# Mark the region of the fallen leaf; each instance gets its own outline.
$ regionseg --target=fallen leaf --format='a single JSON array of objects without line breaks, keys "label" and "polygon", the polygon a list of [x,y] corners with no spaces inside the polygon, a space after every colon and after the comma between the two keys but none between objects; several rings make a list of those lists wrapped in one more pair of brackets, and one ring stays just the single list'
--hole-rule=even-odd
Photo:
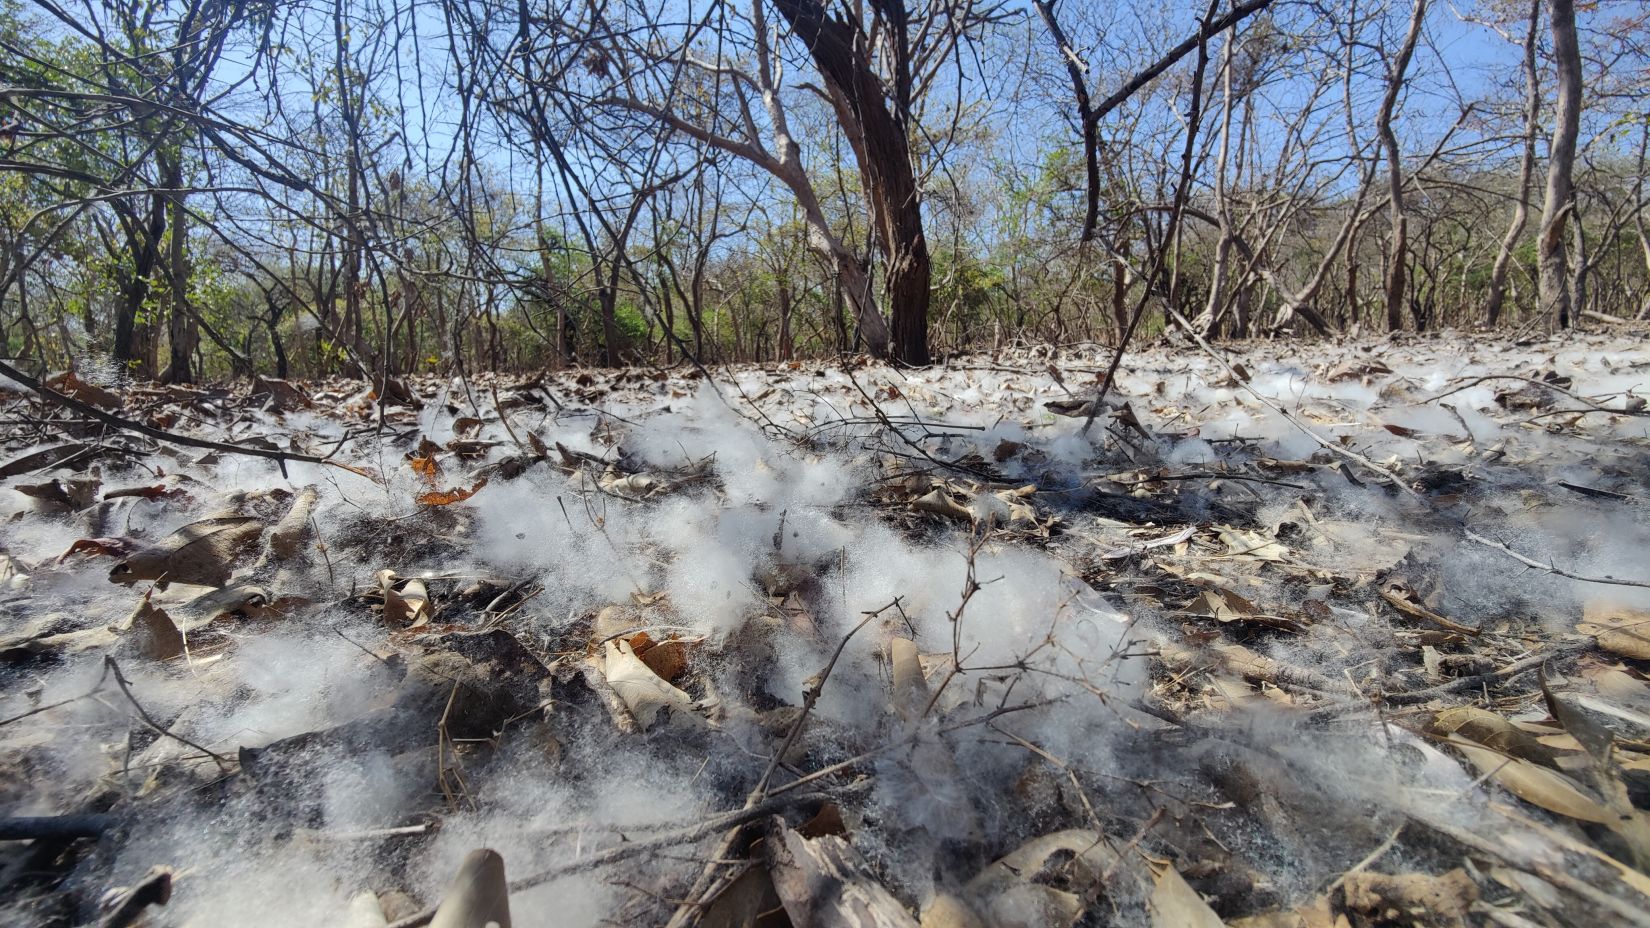
[{"label": "fallen leaf", "polygon": [[472,487],[467,490],[461,487],[443,491],[432,491],[420,495],[415,499],[418,504],[428,506],[444,506],[467,500],[473,496],[488,484],[487,478],[482,478]]},{"label": "fallen leaf", "polygon": [[264,561],[285,561],[298,559],[312,533],[312,515],[319,498],[318,488],[307,485],[297,493],[286,513],[271,530],[267,543]]},{"label": "fallen leaf", "polygon": [[1464,755],[1478,771],[1521,799],[1547,810],[1579,820],[1601,824],[1609,823],[1612,817],[1609,811],[1596,799],[1584,792],[1576,782],[1560,773],[1532,762],[1495,751],[1457,734],[1450,734],[1446,742]]},{"label": "fallen leaf", "polygon": [[509,892],[502,856],[490,849],[477,849],[468,855],[456,873],[430,923],[430,928],[512,928],[508,896]]},{"label": "fallen leaf", "polygon": [[1429,729],[1439,735],[1457,734],[1492,750],[1549,767],[1554,766],[1555,751],[1498,714],[1472,706],[1462,706],[1439,711],[1428,725]]},{"label": "fallen leaf", "polygon": [[165,610],[155,606],[146,594],[126,624],[122,638],[122,646],[152,660],[163,661],[182,655],[185,651],[185,640],[182,633]]},{"label": "fallen leaf", "polygon": [[79,539],[72,543],[71,547],[58,557],[57,562],[61,563],[71,556],[78,553],[89,553],[95,556],[111,556],[123,558],[128,557],[141,546],[135,539],[120,537],[103,537],[97,538]]},{"label": "fallen leaf", "polygon": [[1436,876],[1420,873],[1386,874],[1365,871],[1347,874],[1342,883],[1342,907],[1353,912],[1364,913],[1378,921],[1384,920],[1389,912],[1403,912],[1404,923],[1449,928],[1467,925],[1466,919],[1472,905],[1479,897],[1477,885],[1464,869],[1457,868]]},{"label": "fallen leaf", "polygon": [[83,380],[70,370],[47,379],[45,385],[67,396],[109,411],[118,411],[124,406],[123,402],[117,394],[103,387]]},{"label": "fallen leaf", "polygon": [[110,581],[121,583],[155,580],[162,584],[175,583],[222,586],[227,583],[237,558],[257,542],[263,531],[263,522],[253,517],[226,516],[201,520],[182,527],[154,545],[136,550],[110,572]]},{"label": "fallen leaf", "polygon": [[399,628],[418,628],[428,624],[432,614],[426,585],[421,579],[413,578],[402,582],[398,591],[395,572],[388,570],[381,570],[377,577],[384,599],[383,619],[392,626]]},{"label": "fallen leaf", "polygon": [[612,479],[604,478],[600,483],[601,488],[611,494],[633,501],[638,501],[665,489],[665,483],[661,478],[649,473],[643,472]]},{"label": "fallen leaf", "polygon": [[629,642],[622,638],[606,641],[603,646],[602,672],[609,685],[644,729],[652,726],[661,710],[670,708],[673,720],[682,717],[696,718],[692,698],[685,692],[668,683],[636,656]]},{"label": "fallen leaf", "polygon": [[915,509],[965,521],[973,521],[974,515],[969,509],[953,501],[943,489],[936,487],[928,493],[911,501],[910,505]]},{"label": "fallen leaf", "polygon": [[1226,546],[1229,555],[1253,557],[1264,561],[1281,562],[1287,559],[1288,554],[1285,548],[1274,539],[1253,531],[1243,530],[1227,526],[1219,526],[1217,530],[1219,537]]},{"label": "fallen leaf", "polygon": [[964,896],[988,924],[1001,928],[1068,928],[1079,920],[1087,908],[1084,896],[1119,859],[1099,833],[1084,829],[1070,829],[1033,838],[991,864],[964,887]]},{"label": "fallen leaf", "polygon": [[1585,603],[1582,621],[1577,626],[1577,632],[1596,637],[1600,648],[1622,656],[1638,660],[1650,660],[1650,612],[1602,600],[1594,600]]},{"label": "fallen leaf", "polygon": [[1172,864],[1165,863],[1161,866],[1152,866],[1154,887],[1148,904],[1154,928],[1226,928],[1218,916],[1188,884]]}]

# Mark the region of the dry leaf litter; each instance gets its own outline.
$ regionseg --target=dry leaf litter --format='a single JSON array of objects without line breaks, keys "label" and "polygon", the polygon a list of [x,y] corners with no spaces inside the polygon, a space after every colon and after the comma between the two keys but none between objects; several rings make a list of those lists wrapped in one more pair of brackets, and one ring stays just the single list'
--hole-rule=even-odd
[{"label": "dry leaf litter", "polygon": [[863,363],[412,379],[396,383],[258,381],[220,390],[100,382],[85,372],[55,381],[79,399],[180,435],[329,459],[320,465],[154,443],[7,393],[0,518],[0,790],[5,922],[59,925],[524,925],[1319,926],[1650,925],[1650,459],[1650,350],[1634,340],[1574,336],[1522,345],[1435,340],[1243,347],[1222,359],[1185,347],[1132,355],[1101,409],[1092,409],[1107,350],[1003,351],[914,372]]}]

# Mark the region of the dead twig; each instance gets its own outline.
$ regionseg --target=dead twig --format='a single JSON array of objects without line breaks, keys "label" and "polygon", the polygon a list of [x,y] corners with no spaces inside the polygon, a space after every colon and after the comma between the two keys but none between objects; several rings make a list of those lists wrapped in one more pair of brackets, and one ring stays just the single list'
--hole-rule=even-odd
[{"label": "dead twig", "polygon": [[1650,582],[1621,579],[1608,576],[1597,577],[1574,573],[1549,563],[1545,564],[1521,554],[1500,543],[1480,535],[1468,529],[1463,535],[1470,541],[1498,550],[1529,567],[1541,570],[1566,578],[1583,582],[1645,588],[1650,588]]},{"label": "dead twig", "polygon": [[182,736],[159,724],[140,703],[132,692],[128,683],[113,656],[105,656],[105,668],[114,678],[119,687],[133,706],[142,721],[161,736],[171,738],[212,758],[217,764],[221,772],[227,772],[230,767],[230,759]]}]

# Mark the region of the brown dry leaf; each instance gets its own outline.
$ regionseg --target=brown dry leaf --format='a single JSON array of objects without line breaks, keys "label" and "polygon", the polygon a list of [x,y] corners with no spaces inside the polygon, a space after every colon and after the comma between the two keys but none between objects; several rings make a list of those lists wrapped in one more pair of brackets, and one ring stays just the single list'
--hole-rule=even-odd
[{"label": "brown dry leaf", "polygon": [[419,628],[428,624],[432,614],[427,588],[423,581],[415,578],[407,580],[401,584],[399,591],[395,588],[396,574],[389,570],[383,570],[376,574],[384,597],[384,620],[392,626],[402,628]]},{"label": "brown dry leaf", "polygon": [[427,484],[431,486],[437,486],[441,469],[433,453],[428,455],[416,455],[408,459],[409,467]]},{"label": "brown dry leaf", "polygon": [[1201,592],[1192,604],[1193,611],[1212,617],[1223,623],[1245,620],[1259,614],[1260,610],[1250,601],[1231,591],[1220,589],[1209,589]]},{"label": "brown dry leaf", "polygon": [[420,495],[415,499],[419,505],[430,506],[446,506],[469,499],[486,486],[488,482],[487,478],[482,478],[472,487],[467,490],[461,487],[443,491],[432,491]]},{"label": "brown dry leaf", "polygon": [[972,521],[974,517],[968,508],[957,503],[941,488],[936,487],[928,493],[911,501],[910,505],[915,509],[965,521]]},{"label": "brown dry leaf", "polygon": [[1638,660],[1650,660],[1650,612],[1603,600],[1592,600],[1585,604],[1582,622],[1577,625],[1577,632],[1596,637],[1600,648],[1622,656]]},{"label": "brown dry leaf", "polygon": [[109,411],[119,411],[124,405],[119,396],[109,390],[81,379],[71,370],[47,379],[45,385],[67,396]]},{"label": "brown dry leaf", "polygon": [[146,594],[127,622],[122,637],[122,646],[152,660],[163,661],[182,655],[185,651],[186,642],[182,633],[166,611],[152,604],[150,596]]},{"label": "brown dry leaf", "polygon": [[122,537],[102,537],[76,540],[57,560],[59,564],[76,553],[88,552],[94,556],[111,556],[123,558],[128,557],[139,548],[139,543],[133,539]]},{"label": "brown dry leaf", "polygon": [[1087,908],[1083,894],[1119,860],[1100,834],[1087,829],[1073,829],[1036,837],[988,866],[965,887],[966,898],[988,923],[999,928],[1053,928],[1074,925]]},{"label": "brown dry leaf", "polygon": [[503,858],[492,849],[477,849],[467,856],[448,888],[430,923],[430,928],[512,928]]},{"label": "brown dry leaf", "polygon": [[249,398],[268,397],[267,403],[270,409],[281,411],[290,409],[311,407],[313,404],[307,395],[288,381],[270,377],[254,376]]},{"label": "brown dry leaf", "polygon": [[620,638],[604,642],[602,652],[601,671],[609,686],[644,729],[651,726],[662,709],[670,709],[672,721],[698,718],[694,711],[693,700],[689,695],[663,679],[636,655],[628,640]]},{"label": "brown dry leaf", "polygon": [[1274,539],[1255,531],[1243,530],[1228,526],[1217,526],[1217,532],[1222,542],[1226,545],[1229,556],[1243,556],[1271,562],[1284,562],[1288,556],[1286,549]]},{"label": "brown dry leaf", "polygon": [[1404,913],[1404,923],[1423,924],[1437,928],[1464,926],[1471,906],[1478,898],[1478,887],[1464,869],[1457,868],[1437,876],[1415,873],[1393,875],[1365,872],[1347,874],[1343,882],[1343,908],[1379,918],[1395,910]]},{"label": "brown dry leaf", "polygon": [[226,516],[200,520],[185,526],[153,545],[134,552],[110,572],[110,580],[119,583],[131,583],[145,580],[221,587],[227,583],[237,559],[257,542],[263,531],[262,521],[254,517]]},{"label": "brown dry leaf", "polygon": [[644,650],[638,649],[637,653],[640,660],[662,679],[668,682],[674,682],[687,668],[691,652],[702,644],[702,640],[691,641],[673,638],[653,644]]},{"label": "brown dry leaf", "polygon": [[1554,766],[1555,751],[1535,737],[1498,714],[1472,706],[1463,706],[1438,711],[1427,727],[1436,734],[1444,736],[1454,733],[1498,752],[1547,766]]},{"label": "brown dry leaf", "polygon": [[1161,866],[1152,866],[1154,888],[1148,903],[1154,928],[1226,928],[1220,918],[1187,883],[1172,864],[1165,863]]},{"label": "brown dry leaf", "polygon": [[1608,823],[1614,818],[1599,800],[1587,794],[1576,782],[1552,769],[1490,749],[1457,734],[1451,734],[1445,740],[1468,759],[1476,769],[1516,796],[1544,809],[1579,820],[1601,824]]}]

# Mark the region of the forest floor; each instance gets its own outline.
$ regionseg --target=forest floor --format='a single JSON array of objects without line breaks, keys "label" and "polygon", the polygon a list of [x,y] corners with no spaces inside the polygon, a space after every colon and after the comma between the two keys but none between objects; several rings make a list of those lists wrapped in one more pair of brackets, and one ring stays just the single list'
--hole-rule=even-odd
[{"label": "forest floor", "polygon": [[59,377],[64,393],[178,435],[323,458],[322,465],[156,442],[10,392],[0,394],[0,923],[60,925],[504,925],[1216,926],[1650,925],[1650,347],[1637,338],[1574,335],[1516,344],[1463,336],[1325,345],[1165,346],[1130,354],[1109,401],[1085,434],[1086,402],[1111,356],[1106,348],[1001,351],[912,372],[862,362],[417,379],[374,390],[358,380],[175,388]]}]

